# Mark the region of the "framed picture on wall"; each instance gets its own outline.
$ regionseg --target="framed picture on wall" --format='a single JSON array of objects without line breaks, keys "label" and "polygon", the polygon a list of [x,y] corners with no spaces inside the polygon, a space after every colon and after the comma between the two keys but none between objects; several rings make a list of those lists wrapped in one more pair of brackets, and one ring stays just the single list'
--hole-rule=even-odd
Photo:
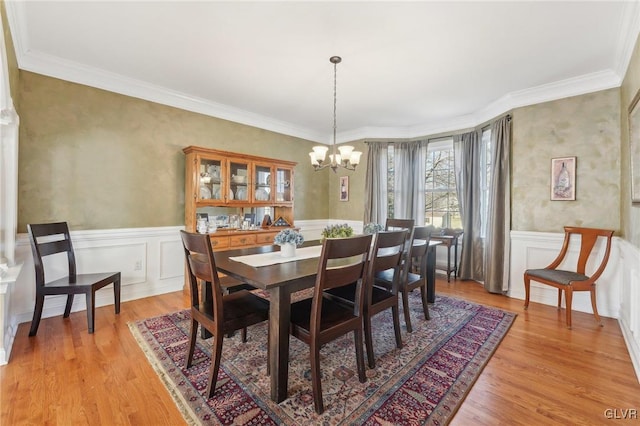
[{"label": "framed picture on wall", "polygon": [[640,90],[639,90],[632,101],[629,108],[629,147],[631,181],[631,201],[634,203],[640,203]]},{"label": "framed picture on wall", "polygon": [[339,200],[342,201],[348,201],[349,197],[349,177],[347,176],[343,176],[341,177],[340,178],[340,191]]},{"label": "framed picture on wall", "polygon": [[551,161],[551,185],[551,200],[562,201],[570,201],[576,199],[576,157],[571,157],[553,158]]}]

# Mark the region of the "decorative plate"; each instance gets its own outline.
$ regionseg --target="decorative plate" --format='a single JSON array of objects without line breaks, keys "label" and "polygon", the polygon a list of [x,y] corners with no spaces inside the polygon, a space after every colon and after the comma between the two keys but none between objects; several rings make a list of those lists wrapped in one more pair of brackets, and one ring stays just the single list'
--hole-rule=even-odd
[{"label": "decorative plate", "polygon": [[203,199],[210,199],[212,198],[212,194],[210,189],[206,186],[205,185],[201,185],[199,188],[200,198]]},{"label": "decorative plate", "polygon": [[260,188],[261,189],[256,190],[255,196],[256,200],[261,201],[266,201],[269,199],[269,195],[264,189]]}]

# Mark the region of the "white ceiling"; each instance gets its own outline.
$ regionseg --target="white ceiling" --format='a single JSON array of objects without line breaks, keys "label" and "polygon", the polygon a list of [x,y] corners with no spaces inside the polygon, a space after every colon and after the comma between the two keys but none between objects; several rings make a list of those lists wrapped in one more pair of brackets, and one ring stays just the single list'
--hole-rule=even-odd
[{"label": "white ceiling", "polygon": [[299,2],[70,1],[5,1],[20,69],[22,69],[320,142],[330,143],[333,126],[333,67],[328,57],[339,54],[344,60],[338,67],[338,142],[366,138],[396,138],[415,137],[472,127],[514,107],[620,86],[640,27],[639,1],[453,2]]}]

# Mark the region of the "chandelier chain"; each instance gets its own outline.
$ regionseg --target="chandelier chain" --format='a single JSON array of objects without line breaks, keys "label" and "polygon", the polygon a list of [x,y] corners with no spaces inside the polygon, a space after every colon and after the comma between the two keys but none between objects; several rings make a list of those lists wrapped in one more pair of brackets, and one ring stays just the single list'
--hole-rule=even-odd
[{"label": "chandelier chain", "polygon": [[359,163],[362,152],[353,150],[353,146],[349,146],[345,145],[340,147],[340,155],[337,154],[337,64],[341,62],[342,58],[338,56],[333,56],[329,59],[334,65],[333,106],[333,140],[331,146],[330,162],[325,162],[325,156],[329,148],[322,146],[317,146],[313,147],[313,151],[309,153],[312,166],[317,171],[330,167],[335,173],[339,167],[349,170],[354,171],[356,167]]},{"label": "chandelier chain", "polygon": [[333,112],[333,141],[334,147],[333,151],[335,156],[335,151],[337,128],[337,62],[334,62],[334,88],[333,95],[334,99]]}]

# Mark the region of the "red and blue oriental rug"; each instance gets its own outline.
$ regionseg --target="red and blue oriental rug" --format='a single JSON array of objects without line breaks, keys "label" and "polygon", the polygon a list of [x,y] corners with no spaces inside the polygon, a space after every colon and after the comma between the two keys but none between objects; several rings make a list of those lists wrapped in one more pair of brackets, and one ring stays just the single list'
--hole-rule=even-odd
[{"label": "red and blue oriental rug", "polygon": [[198,340],[192,368],[186,369],[185,365],[190,317],[187,310],[131,323],[130,329],[153,367],[172,396],[188,424],[201,425],[396,425],[447,424],[451,419],[512,324],[516,314],[440,295],[430,308],[431,320],[424,322],[418,291],[410,297],[414,333],[403,333],[404,348],[396,349],[390,310],[375,316],[373,325],[377,368],[367,370],[367,383],[360,383],[357,378],[353,337],[351,333],[321,348],[322,385],[325,411],[321,416],[314,412],[308,346],[290,337],[289,397],[278,405],[270,400],[270,382],[266,372],[267,358],[266,323],[248,328],[248,342],[243,344],[238,333],[223,343],[223,358],[215,396],[208,400],[203,396],[206,389],[210,362],[210,342]]}]

